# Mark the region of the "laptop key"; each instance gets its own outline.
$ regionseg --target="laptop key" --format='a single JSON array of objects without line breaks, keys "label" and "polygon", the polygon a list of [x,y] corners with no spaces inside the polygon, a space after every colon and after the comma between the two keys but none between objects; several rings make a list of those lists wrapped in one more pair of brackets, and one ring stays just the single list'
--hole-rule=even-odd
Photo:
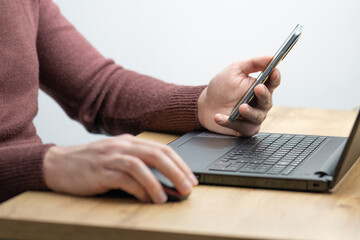
[{"label": "laptop key", "polygon": [[264,159],[254,159],[249,162],[255,164],[259,164],[265,161],[264,160]]},{"label": "laptop key", "polygon": [[231,165],[231,162],[229,161],[223,161],[223,159],[219,159],[221,160],[218,160],[211,165],[209,169],[212,170],[223,170],[227,167]]},{"label": "laptop key", "polygon": [[295,166],[295,167],[299,165],[302,161],[303,160],[295,160],[289,164],[291,165],[289,166]]},{"label": "laptop key", "polygon": [[229,166],[224,169],[223,171],[228,171],[235,172],[239,170],[239,169],[245,165],[246,164],[233,164]]},{"label": "laptop key", "polygon": [[279,160],[281,161],[277,162],[278,165],[282,165],[286,166],[290,164],[292,161],[293,160],[282,159],[284,160]]},{"label": "laptop key", "polygon": [[289,166],[287,167],[283,170],[281,174],[284,175],[288,175],[297,167],[295,166]]},{"label": "laptop key", "polygon": [[220,165],[213,165],[208,169],[212,170],[219,171],[224,171],[225,167]]},{"label": "laptop key", "polygon": [[260,164],[252,164],[250,163],[244,166],[244,167],[240,169],[240,172],[254,172],[255,170],[259,165]]},{"label": "laptop key", "polygon": [[235,161],[238,163],[246,163],[250,161],[252,159],[246,158],[239,158]]},{"label": "laptop key", "polygon": [[220,165],[225,166],[225,167],[230,165],[231,163],[231,162],[217,161],[213,164],[215,165],[219,165],[220,167]]},{"label": "laptop key", "polygon": [[279,159],[268,159],[262,163],[266,164],[273,165],[279,161]]},{"label": "laptop key", "polygon": [[274,165],[267,173],[267,174],[271,174],[276,175],[280,174],[282,171],[286,166],[287,165]]},{"label": "laptop key", "polygon": [[256,173],[264,173],[269,170],[272,166],[270,165],[261,165],[257,167],[254,171]]},{"label": "laptop key", "polygon": [[227,157],[223,158],[222,157],[221,162],[227,162],[231,160],[231,158]]}]

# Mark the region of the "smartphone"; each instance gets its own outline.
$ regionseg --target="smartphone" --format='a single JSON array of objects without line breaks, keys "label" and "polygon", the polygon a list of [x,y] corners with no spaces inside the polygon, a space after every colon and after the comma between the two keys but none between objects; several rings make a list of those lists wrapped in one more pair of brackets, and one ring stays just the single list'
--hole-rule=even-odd
[{"label": "smartphone", "polygon": [[282,61],[298,40],[303,30],[303,25],[298,24],[280,48],[276,53],[272,59],[265,68],[259,75],[253,84],[249,88],[241,99],[237,103],[232,110],[229,118],[229,122],[233,123],[237,119],[239,115],[239,106],[245,103],[250,104],[255,102],[256,97],[254,93],[254,89],[257,85],[265,83],[268,78],[273,70],[278,65],[280,61]]}]

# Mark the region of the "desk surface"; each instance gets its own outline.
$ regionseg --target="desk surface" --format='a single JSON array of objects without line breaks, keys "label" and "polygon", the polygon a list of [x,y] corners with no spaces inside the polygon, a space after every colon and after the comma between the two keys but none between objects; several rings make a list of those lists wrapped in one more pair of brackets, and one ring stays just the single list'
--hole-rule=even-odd
[{"label": "desk surface", "polygon": [[[187,201],[159,205],[151,204],[142,204],[133,199],[109,197],[77,197],[49,192],[26,192],[0,205],[0,239],[161,239],[269,239],[360,239],[360,161],[358,161],[339,185],[330,193],[311,193],[216,186],[197,186]],[[321,110],[274,107],[260,130],[265,132],[296,133],[342,136],[347,136],[355,119],[356,111]],[[178,136],[155,133],[143,133],[138,136],[166,143]]]}]

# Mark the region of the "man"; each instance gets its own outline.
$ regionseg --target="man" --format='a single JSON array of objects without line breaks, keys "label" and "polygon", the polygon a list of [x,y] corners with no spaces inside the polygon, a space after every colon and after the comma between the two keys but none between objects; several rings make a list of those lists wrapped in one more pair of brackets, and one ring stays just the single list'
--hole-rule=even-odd
[{"label": "man", "polygon": [[[227,121],[228,115],[235,103],[245,92],[254,80],[248,74],[262,70],[272,57],[261,57],[233,63],[212,79],[208,86],[179,86],[126,70],[100,55],[76,30],[61,14],[55,4],[50,0],[0,0],[0,124],[0,202],[27,190],[50,190],[78,195],[91,195],[103,193],[111,189],[122,189],[144,202],[164,203],[167,199],[160,185],[147,166],[155,167],[171,180],[180,193],[187,195],[198,182],[186,164],[173,150],[165,145],[136,138],[126,133],[136,134],[144,130],[177,132],[182,133],[198,128],[203,128],[219,133],[240,136],[249,136],[258,132],[261,125],[272,105],[271,94],[280,82],[280,74],[278,70],[272,72],[268,86],[260,85],[254,90],[259,102],[256,109],[245,104],[239,107],[241,115],[232,125]],[[37,96],[39,87],[55,99],[64,109],[70,117],[79,121],[91,132],[105,132],[115,137],[88,144],[73,146],[58,146],[42,143],[32,122],[37,112]]]}]

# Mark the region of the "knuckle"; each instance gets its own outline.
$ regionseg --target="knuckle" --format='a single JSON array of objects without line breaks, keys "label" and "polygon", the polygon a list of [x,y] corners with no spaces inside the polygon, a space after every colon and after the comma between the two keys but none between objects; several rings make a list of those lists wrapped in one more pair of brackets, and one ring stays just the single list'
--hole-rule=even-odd
[{"label": "knuckle", "polygon": [[272,81],[270,86],[269,86],[271,90],[272,93],[280,84],[281,80],[279,79],[275,79],[277,80]]},{"label": "knuckle", "polygon": [[157,159],[161,158],[162,154],[162,151],[160,149],[156,148],[149,148],[148,152],[149,156],[153,159]]},{"label": "knuckle", "polygon": [[131,140],[135,137],[132,135],[127,133],[125,134],[120,135],[120,138],[126,140]]},{"label": "knuckle", "polygon": [[255,122],[261,122],[262,117],[261,114],[262,113],[259,113],[255,115],[254,118]]},{"label": "knuckle", "polygon": [[267,103],[268,103],[271,98],[271,95],[269,89],[265,87],[265,89],[263,93],[261,93],[260,100],[262,100],[262,102]]},{"label": "knuckle", "polygon": [[105,143],[104,150],[108,152],[114,149],[118,149],[119,148],[121,144],[115,141],[109,141],[106,145]]},{"label": "knuckle", "polygon": [[138,159],[137,159],[133,157],[126,157],[123,162],[123,167],[126,171],[130,171],[138,168],[139,167],[139,163]]},{"label": "knuckle", "polygon": [[102,147],[101,145],[103,152],[108,154],[110,152],[114,152],[115,149],[117,152],[121,149],[122,149],[127,146],[126,142],[122,141],[116,141],[115,139],[111,139],[111,140],[106,142]]},{"label": "knuckle", "polygon": [[265,118],[264,113],[260,112],[257,116],[256,120],[258,120],[256,121],[260,123],[263,122]]},{"label": "knuckle", "polygon": [[271,108],[272,106],[272,96],[269,90],[267,90],[265,94],[261,97],[261,101],[260,101],[263,108]]},{"label": "knuckle", "polygon": [[161,148],[163,152],[167,154],[168,155],[172,153],[173,153],[173,149],[169,146],[167,145],[163,145]]}]

